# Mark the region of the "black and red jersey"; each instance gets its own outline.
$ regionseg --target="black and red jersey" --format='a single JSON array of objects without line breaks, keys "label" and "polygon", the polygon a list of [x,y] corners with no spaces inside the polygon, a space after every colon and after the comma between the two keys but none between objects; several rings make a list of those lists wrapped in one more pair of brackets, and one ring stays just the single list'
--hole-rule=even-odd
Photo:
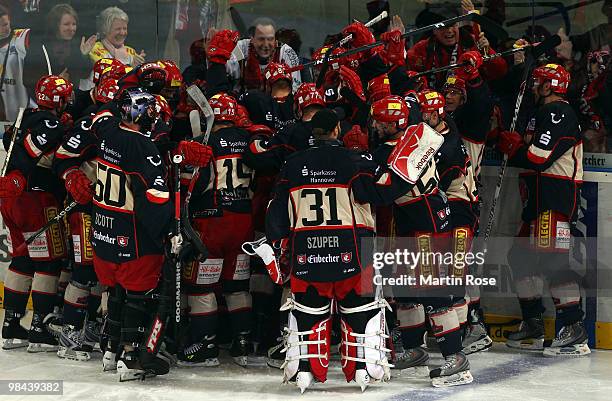
[{"label": "black and red jersey", "polygon": [[361,259],[362,241],[374,236],[374,222],[370,204],[391,204],[399,194],[406,192],[410,185],[386,169],[374,162],[371,154],[359,154],[342,146],[339,141],[320,141],[309,149],[295,153],[288,157],[277,182],[266,216],[266,232],[268,240],[274,241],[287,238],[289,242],[290,266],[295,277],[308,281],[321,282],[338,281],[357,274],[366,266]]},{"label": "black and red jersey", "polygon": [[278,101],[268,94],[264,92],[256,90],[252,90],[241,94],[238,100],[247,109],[251,121],[255,124],[265,125],[275,130],[279,130],[295,122],[296,120],[293,108],[294,106],[293,96],[291,95],[282,101]]},{"label": "black and red jersey", "polygon": [[528,222],[535,220],[540,213],[549,210],[557,211],[571,218],[575,212],[579,201],[579,189],[583,179],[583,149],[581,129],[576,114],[570,105],[565,101],[560,100],[546,104],[538,108],[534,117],[528,125],[526,133],[526,143],[518,149],[510,161],[513,165],[527,170],[519,175],[524,185],[524,198],[523,221]]},{"label": "black and red jersey", "polygon": [[237,213],[251,213],[251,202],[253,195],[253,184],[254,170],[244,163],[243,155],[248,147],[249,134],[246,130],[235,127],[226,127],[210,134],[208,144],[213,150],[214,156],[208,166],[201,168],[193,192],[190,204],[190,210],[194,218],[221,216],[224,210]]},{"label": "black and red jersey", "polygon": [[[55,152],[60,145],[65,134],[66,129],[57,116],[49,111],[40,109],[25,109],[20,129],[18,130],[7,171],[18,170],[23,174],[27,181],[27,190],[41,190],[51,192],[63,198],[64,190],[64,185],[52,171],[52,166]],[[5,149],[8,151],[12,135],[11,131],[6,133],[3,140]]]},{"label": "black and red jersey", "polygon": [[92,211],[93,233],[91,241],[97,256],[104,260],[115,263],[121,263],[135,259],[145,255],[162,254],[165,235],[169,232],[173,214],[173,205],[170,200],[162,158],[150,137],[128,128],[109,112],[102,112],[94,117],[92,127],[98,136],[98,154],[95,160],[97,177]]}]

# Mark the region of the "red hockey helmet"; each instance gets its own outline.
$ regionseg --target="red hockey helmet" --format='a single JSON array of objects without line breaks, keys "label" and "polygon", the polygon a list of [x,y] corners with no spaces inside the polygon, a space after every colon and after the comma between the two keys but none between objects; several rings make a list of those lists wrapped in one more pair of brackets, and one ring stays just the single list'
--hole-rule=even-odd
[{"label": "red hockey helmet", "polygon": [[101,80],[103,75],[110,71],[114,68],[123,66],[125,65],[116,59],[105,58],[101,58],[94,63],[93,70],[93,82],[96,86]]},{"label": "red hockey helmet", "polygon": [[426,91],[419,92],[417,96],[419,103],[420,108],[422,113],[427,113],[438,112],[439,116],[444,114],[444,107],[446,103],[445,98],[441,93],[434,91],[428,90]]},{"label": "red hockey helmet", "polygon": [[404,129],[408,126],[409,114],[409,109],[404,99],[398,96],[390,95],[376,101],[371,105],[370,114],[373,121],[389,123],[393,122],[397,123],[397,127],[400,129]]},{"label": "red hockey helmet", "polygon": [[449,76],[443,86],[442,91],[445,94],[450,91],[456,91],[462,94],[466,98],[467,96],[466,85],[464,80],[458,77],[454,76]]},{"label": "red hockey helmet", "polygon": [[238,120],[237,103],[235,99],[231,96],[224,93],[217,94],[211,97],[209,103],[214,113],[215,121],[228,121],[236,123]]},{"label": "red hockey helmet", "polygon": [[166,84],[168,74],[163,65],[157,62],[141,64],[137,69],[138,84],[144,89],[153,94],[159,94]]},{"label": "red hockey helmet", "polygon": [[266,84],[270,87],[280,80],[286,80],[290,83],[292,82],[292,78],[289,66],[284,63],[270,62],[266,68],[264,72],[264,76],[266,80]]},{"label": "red hockey helmet", "polygon": [[253,124],[249,117],[249,115],[248,111],[245,106],[238,104],[237,107],[237,120],[236,124],[237,126],[245,128],[245,127],[249,127]]},{"label": "red hockey helmet", "polygon": [[107,78],[112,78],[118,80],[119,80],[131,71],[133,70],[133,67],[125,65],[124,66],[110,67],[109,67],[103,71],[102,77]]},{"label": "red hockey helmet", "polygon": [[570,75],[565,68],[557,64],[546,64],[546,65],[538,67],[533,70],[533,74],[534,86],[540,85],[548,80],[551,84],[551,91],[560,94],[566,94],[567,92],[571,78]]},{"label": "red hockey helmet", "polygon": [[40,108],[53,109],[61,109],[71,100],[73,91],[73,86],[71,82],[57,75],[45,75],[39,79],[35,88],[36,102]]},{"label": "red hockey helmet", "polygon": [[322,90],[316,88],[316,85],[313,83],[303,83],[299,87],[294,96],[295,105],[298,111],[303,112],[304,109],[312,105],[319,105],[324,107],[326,105],[323,94]]},{"label": "red hockey helmet", "polygon": [[[332,46],[323,46],[313,52],[311,57],[312,61],[322,62],[327,53],[332,49]],[[344,58],[340,59],[336,59],[331,61],[329,65],[334,70],[339,69],[341,65],[349,64],[350,60],[349,58]],[[337,47],[332,51],[331,55],[337,55],[342,53],[346,51],[346,49],[341,47]],[[315,68],[321,69],[322,64],[318,63],[319,64],[315,64]]]},{"label": "red hockey helmet", "polygon": [[165,70],[167,74],[165,88],[173,90],[178,89],[181,85],[183,81],[182,73],[174,61],[170,60],[164,60],[158,62]]},{"label": "red hockey helmet", "polygon": [[391,95],[391,90],[388,75],[386,74],[381,74],[369,81],[367,87],[368,99],[370,103],[374,102],[390,95]]},{"label": "red hockey helmet", "polygon": [[94,91],[94,97],[97,103],[105,104],[113,100],[117,94],[119,90],[118,82],[116,79],[109,77],[104,77],[100,83],[96,87]]},{"label": "red hockey helmet", "polygon": [[161,118],[166,123],[170,121],[172,117],[172,111],[166,99],[161,95],[154,95],[155,99],[155,107],[157,113]]}]

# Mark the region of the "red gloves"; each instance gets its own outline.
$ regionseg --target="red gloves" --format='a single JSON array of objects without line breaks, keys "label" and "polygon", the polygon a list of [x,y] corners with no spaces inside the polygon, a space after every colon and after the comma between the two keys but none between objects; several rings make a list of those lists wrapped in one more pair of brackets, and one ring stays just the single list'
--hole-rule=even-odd
[{"label": "red gloves", "polygon": [[92,200],[94,192],[92,187],[92,183],[82,171],[78,169],[74,169],[67,174],[65,180],[65,187],[72,197],[76,202],[83,205],[88,204]]},{"label": "red gloves", "polygon": [[522,137],[518,132],[510,131],[502,131],[499,136],[498,148],[502,153],[507,154],[509,158],[513,157],[518,149],[523,145],[523,141]]},{"label": "red gloves", "polygon": [[340,79],[342,84],[347,87],[358,96],[361,100],[365,102],[365,97],[363,91],[363,86],[360,78],[356,72],[345,66],[341,66],[339,71]]},{"label": "red gloves", "polygon": [[344,135],[342,139],[345,147],[351,149],[358,151],[367,151],[369,148],[369,139],[368,134],[362,131],[359,125],[354,125],[351,130]]},{"label": "red gloves", "polygon": [[221,30],[214,35],[208,46],[207,53],[207,57],[210,62],[222,64],[226,64],[230,57],[238,41],[239,35],[238,31],[226,30]]},{"label": "red gloves", "polygon": [[22,173],[17,170],[13,170],[8,174],[4,177],[0,177],[0,198],[6,198],[19,197],[24,190],[26,182],[25,178]]},{"label": "red gloves", "polygon": [[[352,35],[351,44],[351,48],[359,47],[370,44],[375,42],[375,38],[368,28],[363,24],[359,22],[354,22],[346,27],[341,33],[345,36]],[[366,59],[377,53],[371,49],[370,50],[355,54],[359,57],[359,60]]]},{"label": "red gloves", "polygon": [[479,74],[478,68],[479,69],[483,62],[482,57],[478,51],[469,51],[462,54],[459,58],[458,63],[468,62],[469,65],[462,67],[457,70],[457,76],[467,82],[477,78]]},{"label": "red gloves", "polygon": [[405,40],[401,37],[401,33],[398,29],[393,31],[384,33],[380,36],[381,40],[385,42],[386,46],[385,51],[381,55],[383,59],[387,65],[405,66]]},{"label": "red gloves", "polygon": [[60,120],[60,121],[65,128],[68,129],[72,129],[74,125],[74,121],[72,115],[66,112],[65,112],[61,115]]},{"label": "red gloves", "polygon": [[193,166],[202,167],[207,165],[213,155],[212,148],[206,145],[204,145],[198,142],[190,141],[181,141],[178,147],[176,152],[182,155],[184,159],[182,163]]}]

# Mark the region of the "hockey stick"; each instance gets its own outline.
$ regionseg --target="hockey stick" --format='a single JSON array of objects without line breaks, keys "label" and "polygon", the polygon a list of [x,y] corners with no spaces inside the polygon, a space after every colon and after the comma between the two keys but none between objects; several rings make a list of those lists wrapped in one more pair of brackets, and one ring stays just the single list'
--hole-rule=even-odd
[{"label": "hockey stick", "polygon": [[[534,65],[538,58],[549,50],[557,46],[562,42],[558,35],[553,35],[542,42],[538,45],[530,48],[532,51],[527,51],[521,85],[515,105],[514,114],[509,131],[514,131],[518,120],[519,112],[523,97],[526,89],[528,85],[528,81],[532,66]],[[505,153],[498,172],[498,177],[494,195],[489,213],[488,219],[483,241],[483,249],[485,253],[487,249],[487,241],[490,236],[496,215],[496,206],[498,202],[508,161],[508,155]]]},{"label": "hockey stick", "polygon": [[52,72],[51,65],[48,53],[46,48],[44,44],[42,44],[42,48],[46,61],[48,71],[48,75],[52,75]]},{"label": "hockey stick", "polygon": [[10,161],[11,156],[17,136],[20,129],[23,116],[25,110],[22,106],[19,110],[18,115],[13,128],[13,133],[9,147],[0,175],[2,177],[4,177]]},{"label": "hockey stick", "polygon": [[20,245],[16,248],[15,253],[16,254],[23,251],[29,245],[38,237],[49,229],[53,225],[60,222],[71,210],[77,206],[77,201],[73,201],[62,210],[54,217],[46,223],[43,227],[38,230],[25,240],[25,242]]},{"label": "hockey stick", "polygon": [[[507,32],[500,26],[491,20],[476,13],[469,13],[423,27],[408,31],[401,35],[402,39],[428,32],[433,30],[451,26],[462,21],[471,21],[479,23],[483,27],[492,32],[494,36],[498,36],[501,40],[505,40],[508,36]],[[330,56],[328,61],[339,59],[384,45],[384,41],[378,41],[373,43],[352,49],[337,55]],[[316,60],[293,67],[290,70],[291,72],[298,71],[311,66],[322,64],[324,60]]]},{"label": "hockey stick", "polygon": [[183,160],[182,155],[175,155],[171,158],[174,165],[174,180],[175,202],[175,233],[171,240],[171,252],[175,258],[175,324],[175,335],[178,335],[178,326],[181,320],[181,261],[179,256],[183,241],[181,230],[181,213],[180,190],[180,165]]},{"label": "hockey stick", "polygon": [[[418,73],[410,78],[417,78],[426,75],[432,75],[437,73],[446,71],[470,65],[468,61],[461,63],[455,63],[421,72]],[[525,46],[517,48],[510,49],[506,51],[500,53],[496,53],[488,56],[483,57],[483,63],[500,57],[504,57],[518,52],[525,51],[529,48],[537,46],[537,45],[530,44]]]}]

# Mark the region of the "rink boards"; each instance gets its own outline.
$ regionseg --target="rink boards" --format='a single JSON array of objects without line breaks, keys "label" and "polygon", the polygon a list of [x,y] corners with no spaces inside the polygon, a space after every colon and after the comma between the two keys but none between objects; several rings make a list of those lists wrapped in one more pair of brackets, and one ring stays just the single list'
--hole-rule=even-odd
[{"label": "rink boards", "polygon": [[[572,265],[586,277],[592,289],[584,295],[587,326],[590,334],[591,345],[599,348],[612,349],[612,263],[612,161],[612,155],[599,155],[585,154],[586,169],[581,197],[581,212],[577,228],[589,240],[579,245],[582,262],[572,258]],[[509,269],[506,259],[506,252],[499,250],[487,258],[488,269],[495,272],[501,283],[497,288],[482,288],[482,303],[487,317],[487,321],[491,326],[491,334],[497,341],[503,341],[502,333],[514,327],[520,315],[518,304],[512,292]],[[498,208],[498,216],[492,237],[513,237],[519,228],[521,205],[518,188],[518,169],[508,168],[506,174]],[[482,195],[483,203],[481,228],[486,227],[489,205],[493,195],[497,178],[497,166],[483,166],[482,173],[485,191]],[[3,285],[2,281],[9,263],[8,247],[5,226],[0,227],[0,307],[2,307]],[[554,332],[554,307],[549,297],[545,297],[547,334],[550,338]],[[0,160],[4,161],[6,153],[2,148],[0,152]],[[0,125],[0,133],[5,130]],[[27,307],[31,308],[31,299]]]}]

